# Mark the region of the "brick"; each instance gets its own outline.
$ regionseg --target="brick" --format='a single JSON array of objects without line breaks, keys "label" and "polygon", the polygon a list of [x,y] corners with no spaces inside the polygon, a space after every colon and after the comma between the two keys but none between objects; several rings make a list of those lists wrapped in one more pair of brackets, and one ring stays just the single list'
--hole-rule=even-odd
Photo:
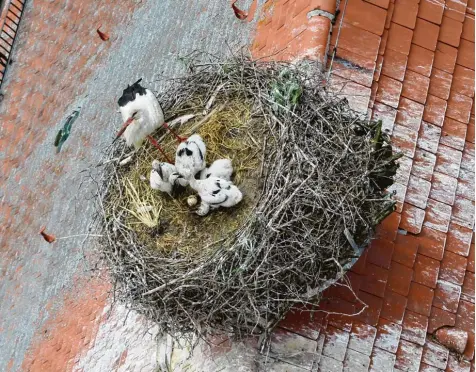
[{"label": "brick", "polygon": [[451,206],[432,199],[428,199],[425,219],[424,226],[446,233],[448,229],[451,217]]},{"label": "brick", "polygon": [[474,42],[471,42],[464,39],[461,39],[456,63],[462,66],[473,70],[475,69],[474,65],[475,55],[475,51],[474,53],[475,46]]},{"label": "brick", "polygon": [[441,280],[438,280],[437,285],[435,292],[434,301],[433,306],[434,306],[442,310],[447,311],[452,313],[456,313],[458,306],[459,301],[461,294],[461,287],[455,284]]},{"label": "brick", "polygon": [[431,181],[435,164],[436,164],[436,156],[430,152],[416,148],[415,154],[411,172],[414,175],[427,181]]},{"label": "brick", "polygon": [[395,245],[393,242],[383,239],[376,239],[371,242],[368,252],[367,261],[374,264],[386,269],[390,268],[391,261],[394,250]]},{"label": "brick", "polygon": [[407,65],[408,56],[400,52],[389,49],[385,53],[383,60],[382,70],[382,74],[391,78],[399,81],[403,81],[405,74],[405,72]]},{"label": "brick", "polygon": [[448,251],[464,257],[467,257],[469,254],[471,244],[472,234],[473,234],[471,229],[451,223],[447,236],[446,249]]},{"label": "brick", "polygon": [[418,13],[418,17],[420,18],[439,25],[442,20],[444,8],[444,0],[421,0]]},{"label": "brick", "polygon": [[417,234],[421,232],[422,227],[425,215],[425,211],[421,209],[406,203],[404,203],[402,214],[402,219],[400,224],[400,228],[414,234]]},{"label": "brick", "polygon": [[364,302],[368,307],[359,315],[355,318],[362,322],[372,326],[376,326],[377,325],[380,314],[382,308],[383,300],[379,297],[360,291],[359,296],[360,300]]},{"label": "brick", "polygon": [[339,329],[332,327],[327,327],[327,333],[324,344],[322,354],[342,362],[344,360],[349,339],[349,334]]},{"label": "brick", "polygon": [[436,288],[437,281],[440,267],[440,262],[424,255],[418,254],[415,262],[414,273],[414,281],[430,288]]},{"label": "brick", "polygon": [[460,172],[458,179],[458,184],[457,188],[456,195],[470,200],[475,201],[475,197],[474,193],[475,187],[475,176],[474,172],[469,171],[461,167]]},{"label": "brick", "polygon": [[[348,3],[345,12],[345,22],[349,23],[364,30],[380,36],[383,34],[386,17],[386,11],[378,7],[372,5],[364,1],[353,1]],[[343,4],[341,4],[341,11],[343,11]]]},{"label": "brick", "polygon": [[375,346],[391,353],[396,353],[402,329],[403,327],[384,318],[380,318],[377,329],[377,334],[375,340]]},{"label": "brick", "polygon": [[435,51],[438,38],[439,27],[421,18],[417,18],[416,24],[413,36],[412,42],[415,44],[432,51]]},{"label": "brick", "polygon": [[428,333],[434,333],[438,329],[445,326],[454,326],[456,321],[456,315],[450,312],[441,309],[436,307],[432,307],[432,310],[429,318],[429,322]]},{"label": "brick", "polygon": [[[339,47],[361,56],[370,61],[375,61],[378,53],[380,41],[380,37],[369,32],[344,22],[342,26],[339,38]],[[331,44],[335,45],[337,33],[333,33]]]},{"label": "brick", "polygon": [[436,343],[431,341],[427,341],[424,346],[423,350],[422,361],[427,364],[437,368],[444,369],[446,368],[449,355],[448,349]]},{"label": "brick", "polygon": [[445,8],[444,17],[449,17],[459,22],[463,22],[466,9],[467,0],[447,0]]},{"label": "brick", "polygon": [[434,62],[433,67],[451,74],[453,74],[455,68],[458,51],[458,49],[451,46],[441,42],[437,42],[437,49],[435,53],[435,58]]},{"label": "brick", "polygon": [[415,152],[418,134],[418,132],[412,129],[399,124],[395,124],[393,134],[392,133],[393,146],[405,155],[411,158],[413,158]]},{"label": "brick", "polygon": [[344,371],[367,372],[370,364],[370,357],[355,351],[349,348],[347,351],[344,361]]},{"label": "brick", "polygon": [[407,309],[424,316],[428,317],[430,314],[434,293],[433,289],[415,282],[411,283],[410,292],[409,292]]},{"label": "brick", "polygon": [[393,291],[404,296],[407,296],[409,292],[410,286],[413,276],[413,270],[405,266],[393,261],[389,274],[387,283],[388,289]]},{"label": "brick", "polygon": [[459,94],[452,90],[449,98],[447,107],[446,116],[456,120],[462,123],[468,124],[470,119],[472,105],[472,101],[469,97]]},{"label": "brick", "polygon": [[464,149],[465,140],[467,131],[467,125],[455,120],[451,119],[450,117],[446,117],[442,129],[442,133],[440,141],[443,144],[461,151]]},{"label": "brick", "polygon": [[452,177],[457,178],[459,174],[459,170],[461,162],[462,156],[462,152],[447,146],[440,144],[438,147],[436,164],[435,166],[435,170],[441,173],[446,174]]},{"label": "brick", "polygon": [[397,112],[396,109],[381,103],[376,102],[373,107],[372,120],[382,120],[382,128],[387,134],[392,134],[396,116]]},{"label": "brick", "polygon": [[393,22],[392,21],[389,30],[389,34],[386,47],[389,49],[402,53],[408,56],[409,54],[412,41],[412,36],[414,39],[413,31],[405,27],[399,25]]},{"label": "brick", "polygon": [[367,265],[366,274],[364,277],[360,288],[361,290],[379,297],[383,297],[385,291],[388,275],[388,270],[383,268],[379,266],[368,263]]},{"label": "brick", "polygon": [[400,213],[393,212],[383,220],[377,228],[376,235],[382,239],[386,239],[391,241],[395,240],[397,234],[397,230],[401,219]]},{"label": "brick", "polygon": [[429,94],[433,95],[440,98],[444,100],[448,99],[450,95],[450,91],[452,80],[452,75],[444,71],[434,68],[431,75],[430,79]]},{"label": "brick", "polygon": [[404,317],[402,328],[401,339],[423,346],[425,342],[428,325],[428,317],[411,311],[407,310]]},{"label": "brick", "polygon": [[367,324],[358,322],[354,322],[350,336],[348,348],[368,356],[371,354],[375,338],[376,338],[377,330],[376,328]]},{"label": "brick", "polygon": [[434,172],[432,182],[430,197],[432,199],[449,205],[453,205],[454,203],[457,185],[457,179],[438,172]]},{"label": "brick", "polygon": [[475,40],[475,19],[474,15],[466,14],[463,24],[463,29],[462,38],[469,41],[474,42]]},{"label": "brick", "polygon": [[411,175],[407,189],[405,201],[410,204],[419,208],[424,209],[426,208],[427,204],[428,197],[430,193],[431,186],[432,186],[430,182],[418,177]]},{"label": "brick", "polygon": [[442,126],[444,121],[447,105],[446,101],[433,95],[429,94],[425,105],[423,116],[423,120],[429,123],[434,124],[440,127]]},{"label": "brick", "polygon": [[470,97],[474,97],[474,87],[475,75],[475,71],[459,65],[456,65],[454,72],[453,78],[452,89],[459,94],[464,95]]},{"label": "brick", "polygon": [[434,125],[427,123],[424,120],[420,128],[417,145],[418,144],[419,149],[420,148],[434,154],[437,152],[439,142],[441,134],[441,129]]},{"label": "brick", "polygon": [[452,221],[461,226],[466,227],[472,229],[474,226],[474,216],[475,206],[473,201],[457,196],[454,203],[452,213],[452,218],[451,216]]},{"label": "brick", "polygon": [[415,27],[418,10],[418,4],[413,1],[407,0],[396,1],[395,4],[394,11],[392,21],[402,26],[406,27],[410,29],[414,29]]},{"label": "brick", "polygon": [[395,363],[396,356],[393,354],[378,348],[374,348],[371,356],[371,360],[369,372],[373,372],[390,371],[392,370]]},{"label": "brick", "polygon": [[402,89],[402,83],[398,81],[385,76],[380,76],[379,84],[376,96],[376,101],[385,104],[397,109]]},{"label": "brick", "polygon": [[399,344],[398,350],[396,355],[396,359],[395,368],[404,371],[417,371],[420,364],[421,359],[423,350],[422,346],[403,340],[401,340]]},{"label": "brick", "polygon": [[419,253],[436,260],[440,260],[443,258],[443,254],[446,241],[446,233],[441,232],[427,227],[423,227],[419,236]]},{"label": "brick", "polygon": [[475,274],[471,272],[467,271],[465,275],[465,276],[462,288],[462,292],[463,294],[471,297],[474,299],[475,295]]},{"label": "brick", "polygon": [[443,16],[442,24],[441,26],[438,40],[451,46],[458,47],[460,43],[460,38],[462,33],[463,25],[462,23],[455,20],[447,16]]},{"label": "brick", "polygon": [[392,291],[387,289],[384,298],[383,305],[381,313],[381,317],[390,321],[397,324],[401,324],[402,323],[405,310],[407,303],[407,298],[404,296]]}]

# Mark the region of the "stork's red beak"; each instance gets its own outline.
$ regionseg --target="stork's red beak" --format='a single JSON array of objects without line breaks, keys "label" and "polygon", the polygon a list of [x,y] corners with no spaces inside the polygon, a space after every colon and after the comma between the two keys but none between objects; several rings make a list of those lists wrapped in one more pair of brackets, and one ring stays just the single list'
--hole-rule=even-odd
[{"label": "stork's red beak", "polygon": [[132,117],[130,117],[123,125],[122,127],[116,136],[116,139],[120,137],[131,123],[133,122],[134,118]]}]

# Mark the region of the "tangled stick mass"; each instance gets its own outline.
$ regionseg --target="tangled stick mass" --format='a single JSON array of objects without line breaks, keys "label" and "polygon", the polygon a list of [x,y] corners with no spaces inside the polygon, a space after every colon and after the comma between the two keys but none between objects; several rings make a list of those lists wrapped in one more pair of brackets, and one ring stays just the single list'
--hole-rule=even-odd
[{"label": "tangled stick mass", "polygon": [[[256,149],[260,159],[255,170],[257,195],[253,206],[232,232],[205,246],[199,246],[192,255],[183,254],[179,249],[163,251],[144,243],[135,227],[127,224],[127,213],[113,202],[123,190],[119,186],[129,170],[118,163],[127,151],[123,143],[114,144],[106,160],[97,200],[101,232],[106,236],[98,247],[116,282],[116,297],[158,324],[161,330],[172,335],[191,333],[203,335],[219,331],[241,336],[270,331],[293,305],[317,303],[320,292],[329,282],[338,278],[360,254],[372,237],[377,224],[393,211],[394,203],[389,192],[398,165],[387,135],[381,131],[381,123],[364,120],[351,111],[346,100],[337,98],[324,89],[318,66],[311,62],[295,65],[273,62],[256,62],[240,55],[224,62],[213,56],[201,53],[186,59],[190,73],[183,77],[169,81],[168,86],[158,97],[168,120],[184,115],[196,115],[194,121],[182,125],[191,127],[207,120],[206,111],[226,111],[231,103],[241,102],[249,109],[251,121],[262,128]],[[159,240],[165,232],[156,230],[154,236]],[[179,244],[183,244],[188,235],[184,233]]]}]

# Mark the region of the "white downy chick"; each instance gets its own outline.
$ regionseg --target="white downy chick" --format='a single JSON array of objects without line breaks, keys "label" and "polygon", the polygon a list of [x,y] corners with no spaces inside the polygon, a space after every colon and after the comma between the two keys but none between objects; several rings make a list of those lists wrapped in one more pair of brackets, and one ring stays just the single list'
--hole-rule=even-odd
[{"label": "white downy chick", "polygon": [[152,169],[150,175],[150,185],[152,189],[154,189],[171,194],[173,188],[173,184],[169,181],[172,174],[176,172],[176,167],[170,163],[160,162],[155,159],[152,163]]},{"label": "white downy chick", "polygon": [[192,178],[200,171],[206,167],[206,146],[200,135],[194,134],[179,145],[176,152],[175,165],[178,173],[186,179]]},{"label": "white downy chick", "polygon": [[201,216],[205,216],[211,210],[221,207],[233,207],[241,201],[243,196],[240,190],[230,181],[211,176],[203,180],[198,180],[192,177],[189,182],[191,187],[198,193],[201,199],[201,203],[196,213]]},{"label": "white downy chick", "polygon": [[218,159],[212,163],[209,167],[201,171],[199,179],[203,179],[211,177],[216,177],[221,179],[230,181],[231,177],[233,173],[233,169],[232,164],[230,159]]}]

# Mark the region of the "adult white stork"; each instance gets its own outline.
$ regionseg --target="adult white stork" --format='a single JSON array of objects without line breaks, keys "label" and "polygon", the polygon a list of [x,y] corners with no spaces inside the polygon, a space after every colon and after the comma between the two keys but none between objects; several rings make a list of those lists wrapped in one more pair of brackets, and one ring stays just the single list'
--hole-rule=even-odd
[{"label": "adult white stork", "polygon": [[189,181],[192,188],[199,194],[201,201],[200,205],[196,212],[199,216],[205,216],[211,210],[221,207],[232,207],[239,203],[242,199],[242,194],[238,187],[230,181],[224,180],[217,177],[210,177],[203,180],[198,180],[192,177]]},{"label": "adult white stork", "polygon": [[146,138],[162,153],[169,163],[171,162],[163,150],[151,134],[161,126],[167,129],[181,142],[185,140],[179,136],[165,123],[163,111],[158,101],[153,93],[140,85],[141,78],[137,82],[123,90],[123,95],[119,98],[118,103],[124,124],[118,133],[116,139],[122,135],[126,141],[127,145],[138,149]]}]

